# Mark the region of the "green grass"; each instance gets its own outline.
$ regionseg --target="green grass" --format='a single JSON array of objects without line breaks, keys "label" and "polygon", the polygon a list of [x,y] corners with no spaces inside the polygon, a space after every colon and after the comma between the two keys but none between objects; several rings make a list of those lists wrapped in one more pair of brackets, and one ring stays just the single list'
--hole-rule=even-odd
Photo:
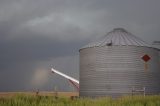
[{"label": "green grass", "polygon": [[131,97],[131,96],[122,97],[117,99],[105,98],[93,98],[95,99],[89,98],[80,98],[72,100],[69,98],[59,97],[61,98],[55,99],[54,97],[48,96],[37,96],[21,95],[17,95],[12,97],[6,98],[0,98],[0,106],[160,106],[160,96],[145,96],[147,97],[139,96],[135,96]]}]

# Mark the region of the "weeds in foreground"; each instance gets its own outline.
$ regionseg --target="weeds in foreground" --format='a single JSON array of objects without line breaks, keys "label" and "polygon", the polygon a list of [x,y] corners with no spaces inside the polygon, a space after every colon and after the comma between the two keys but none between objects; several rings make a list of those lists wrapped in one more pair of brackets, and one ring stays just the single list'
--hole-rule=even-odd
[{"label": "weeds in foreground", "polygon": [[98,98],[78,98],[73,100],[69,98],[67,98],[61,97],[57,99],[51,96],[39,96],[21,95],[16,95],[16,96],[8,98],[0,98],[0,106],[160,106],[160,96],[145,96],[147,97],[139,96],[127,96],[116,99],[108,98],[110,97]]}]

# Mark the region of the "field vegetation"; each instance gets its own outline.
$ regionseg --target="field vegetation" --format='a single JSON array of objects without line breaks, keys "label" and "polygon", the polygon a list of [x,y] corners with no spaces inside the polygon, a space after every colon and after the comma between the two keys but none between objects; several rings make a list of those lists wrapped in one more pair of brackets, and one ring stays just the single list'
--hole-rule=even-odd
[{"label": "field vegetation", "polygon": [[60,97],[56,98],[53,96],[41,96],[29,95],[19,94],[14,96],[6,98],[7,97],[1,97],[0,100],[0,106],[160,106],[160,96],[145,96],[147,97],[139,96],[128,96],[115,99],[109,98],[110,97],[98,98],[75,98],[73,99],[64,97]]}]

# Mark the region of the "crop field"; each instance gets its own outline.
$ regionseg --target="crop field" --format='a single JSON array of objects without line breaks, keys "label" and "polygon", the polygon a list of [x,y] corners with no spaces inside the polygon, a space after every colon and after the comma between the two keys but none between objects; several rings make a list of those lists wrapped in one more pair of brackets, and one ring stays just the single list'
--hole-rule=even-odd
[{"label": "crop field", "polygon": [[3,98],[14,97],[18,95],[34,96],[38,95],[41,96],[53,96],[66,97],[67,98],[73,96],[77,96],[80,94],[77,92],[54,92],[40,91],[38,92],[34,91],[32,92],[0,92],[0,98]]},{"label": "crop field", "polygon": [[115,99],[109,98],[110,97],[96,98],[75,98],[73,99],[66,97],[63,96],[56,98],[53,96],[48,96],[32,95],[20,94],[20,93],[13,96],[7,97],[0,97],[0,106],[160,106],[160,96],[145,96],[147,97],[139,96],[127,96]]}]

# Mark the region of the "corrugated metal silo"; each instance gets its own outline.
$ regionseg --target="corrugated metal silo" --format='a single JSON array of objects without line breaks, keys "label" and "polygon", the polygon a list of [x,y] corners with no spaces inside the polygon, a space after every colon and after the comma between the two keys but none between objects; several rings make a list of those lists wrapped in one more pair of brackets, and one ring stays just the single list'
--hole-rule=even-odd
[{"label": "corrugated metal silo", "polygon": [[112,97],[131,94],[134,87],[135,90],[142,89],[145,87],[146,91],[145,89],[146,94],[156,94],[160,93],[160,71],[159,58],[159,53],[158,49],[152,47],[140,39],[125,30],[121,28],[117,28],[107,34],[104,39],[89,44],[80,49],[80,96],[87,96],[91,97],[102,96],[112,96]]}]

